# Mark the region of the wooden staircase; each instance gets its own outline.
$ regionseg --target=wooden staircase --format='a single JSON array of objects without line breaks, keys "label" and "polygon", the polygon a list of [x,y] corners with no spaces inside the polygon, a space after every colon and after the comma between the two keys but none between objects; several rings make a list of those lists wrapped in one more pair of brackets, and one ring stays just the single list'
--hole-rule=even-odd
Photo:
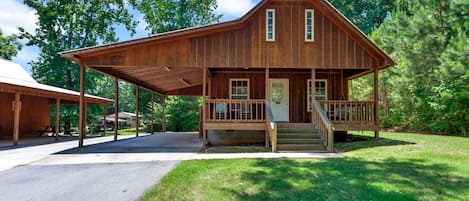
[{"label": "wooden staircase", "polygon": [[277,150],[280,152],[327,152],[326,146],[325,146],[318,129],[314,128],[312,124],[308,123],[277,123]]}]

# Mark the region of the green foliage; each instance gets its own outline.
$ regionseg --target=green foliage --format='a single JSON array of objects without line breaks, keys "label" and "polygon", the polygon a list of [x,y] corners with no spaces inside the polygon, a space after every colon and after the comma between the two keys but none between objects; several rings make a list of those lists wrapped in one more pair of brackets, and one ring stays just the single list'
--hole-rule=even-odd
[{"label": "green foliage", "polygon": [[[449,132],[467,134],[469,127],[468,107],[469,103],[469,82],[468,78],[469,66],[468,58],[469,46],[468,38],[469,32],[469,7],[467,1],[458,0],[454,1],[420,0],[410,4],[403,2],[399,2],[399,6],[381,26],[370,35],[376,42],[396,59],[398,65],[380,72],[381,80],[380,84],[381,114],[381,119],[385,126],[402,127],[414,130],[428,130],[438,132]],[[355,92],[370,85],[370,79],[354,80],[352,86],[360,87]],[[352,96],[364,96],[358,94]]]},{"label": "green foliage", "polygon": [[3,33],[0,28],[0,58],[11,60],[12,57],[16,56],[18,52],[22,49],[22,45],[18,42],[17,37],[16,35],[4,36],[3,37]]},{"label": "green foliage", "polygon": [[[123,25],[133,34],[137,22],[133,22],[131,13],[129,13],[123,0],[25,0],[24,3],[28,6],[36,10],[39,17],[38,28],[32,33],[28,33],[23,28],[19,28],[21,33],[20,37],[28,39],[27,45],[33,45],[38,47],[41,51],[38,60],[31,63],[34,78],[42,83],[72,90],[79,91],[79,68],[77,64],[64,59],[59,56],[58,52],[79,48],[117,41],[116,32],[116,25]],[[111,97],[112,87],[108,87],[111,80],[95,72],[88,71],[86,78],[86,92],[90,94],[107,97]],[[65,106],[61,113],[66,116],[72,119],[72,123],[76,117],[77,106]],[[89,113],[100,114],[103,110],[98,106],[89,106]],[[97,117],[93,116],[88,116],[90,120]]]},{"label": "green foliage", "polygon": [[148,24],[146,30],[153,34],[165,32],[185,28],[208,24],[219,21],[221,15],[213,14],[217,6],[215,0],[176,0],[178,1],[170,0],[130,0],[131,4],[138,10],[144,14],[144,19]]},{"label": "green foliage", "polygon": [[167,127],[168,130],[180,132],[181,131],[193,131],[198,129],[200,115],[201,97],[168,97],[166,100],[167,118],[168,122]]},{"label": "green foliage", "polygon": [[395,7],[394,0],[330,0],[330,2],[358,27],[366,34],[371,33],[375,28],[379,27],[384,20],[388,17],[390,13]]}]

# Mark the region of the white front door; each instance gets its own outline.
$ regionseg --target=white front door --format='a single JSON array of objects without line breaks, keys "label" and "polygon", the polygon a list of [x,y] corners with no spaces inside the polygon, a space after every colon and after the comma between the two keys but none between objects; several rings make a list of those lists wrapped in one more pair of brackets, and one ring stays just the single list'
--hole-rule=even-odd
[{"label": "white front door", "polygon": [[275,122],[289,122],[289,80],[287,79],[270,79],[270,95],[269,99],[274,118]]}]

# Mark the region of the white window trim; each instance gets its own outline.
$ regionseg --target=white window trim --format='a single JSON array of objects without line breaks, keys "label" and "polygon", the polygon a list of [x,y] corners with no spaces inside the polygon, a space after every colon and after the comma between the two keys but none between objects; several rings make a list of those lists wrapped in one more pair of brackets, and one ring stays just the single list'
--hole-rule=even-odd
[{"label": "white window trim", "polygon": [[234,79],[229,79],[229,95],[231,100],[232,98],[232,85],[233,81],[247,81],[247,100],[251,99],[250,98],[250,80],[248,79],[244,79],[232,78]]},{"label": "white window trim", "polygon": [[[270,42],[274,42],[276,37],[275,36],[275,23],[276,25],[275,20],[275,9],[267,9],[266,12],[266,31],[265,29],[266,35],[266,41]],[[268,26],[269,28],[268,19],[269,12],[272,12],[272,39],[269,39],[268,32]]]},{"label": "white window trim", "polygon": [[[305,31],[305,41],[308,42],[314,42],[315,34],[314,35],[315,30],[314,23],[315,25],[314,20],[315,22],[314,17],[314,9],[306,9],[305,12],[305,27],[304,25]],[[307,38],[307,34],[308,30],[307,31],[308,23],[308,19],[307,17],[309,12],[311,12],[311,20],[312,32],[311,34],[312,38],[310,39]]]},{"label": "white window trim", "polygon": [[[311,103],[309,102],[309,98],[311,89],[309,84],[311,81],[311,79],[308,79],[306,85],[307,91],[306,95],[307,93],[307,111],[310,112],[311,112],[310,105]],[[314,81],[324,81],[325,83],[325,100],[328,100],[328,80],[326,79],[317,79]]]}]

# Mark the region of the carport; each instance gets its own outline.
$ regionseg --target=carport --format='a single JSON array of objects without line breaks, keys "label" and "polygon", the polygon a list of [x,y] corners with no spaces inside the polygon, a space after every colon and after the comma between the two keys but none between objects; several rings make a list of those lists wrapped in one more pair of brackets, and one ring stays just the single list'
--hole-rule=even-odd
[{"label": "carport", "polygon": [[[102,105],[104,109],[107,104],[113,102],[113,100],[103,98],[86,94],[80,99],[80,93],[73,91],[47,85],[41,84],[35,80],[19,65],[10,61],[0,59],[0,138],[13,139],[13,145],[18,145],[20,136],[35,136],[37,132],[47,126],[54,129],[56,142],[58,139],[58,134],[60,130],[60,121],[59,114],[61,105],[68,104],[78,104],[81,100],[83,105],[90,104]],[[51,105],[55,104],[55,125],[50,125],[50,121]]]}]

